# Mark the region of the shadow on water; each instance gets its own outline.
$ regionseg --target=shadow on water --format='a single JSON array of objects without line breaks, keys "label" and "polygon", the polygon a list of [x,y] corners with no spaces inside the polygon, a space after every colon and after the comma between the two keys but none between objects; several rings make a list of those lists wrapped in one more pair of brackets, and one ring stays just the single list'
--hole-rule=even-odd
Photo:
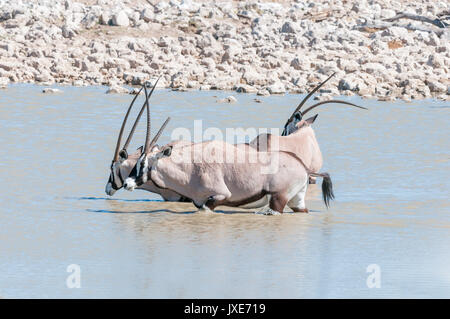
[{"label": "shadow on water", "polygon": [[90,209],[86,209],[86,211],[96,213],[100,213],[121,214],[149,214],[156,213],[165,212],[173,214],[182,214],[180,215],[188,214],[192,214],[197,212],[195,211],[186,211],[182,212],[174,211],[167,209],[152,210],[134,211],[118,211],[106,210],[102,209],[98,210]]},{"label": "shadow on water", "polygon": [[103,197],[65,197],[65,199],[74,200],[103,200],[108,201],[127,202],[164,202],[164,200],[156,199],[119,199],[121,198],[116,199]]}]

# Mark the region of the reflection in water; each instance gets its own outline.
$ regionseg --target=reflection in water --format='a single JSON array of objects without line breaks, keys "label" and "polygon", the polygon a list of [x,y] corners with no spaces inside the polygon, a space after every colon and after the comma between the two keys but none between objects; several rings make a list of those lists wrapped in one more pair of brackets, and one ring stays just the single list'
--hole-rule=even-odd
[{"label": "reflection in water", "polygon": [[[325,160],[324,171],[330,172],[337,198],[328,211],[321,201],[320,184],[310,186],[307,196],[308,214],[286,213],[280,216],[255,215],[253,210],[219,207],[215,212],[199,211],[191,204],[162,202],[159,196],[142,191],[126,192],[122,190],[110,198],[104,193],[117,132],[130,97],[125,95],[104,95],[104,88],[84,88],[62,87],[65,95],[42,95],[38,86],[18,85],[3,91],[0,106],[2,132],[0,138],[4,153],[14,155],[0,162],[1,185],[0,284],[2,297],[173,297],[178,298],[201,297],[333,298],[386,297],[450,297],[449,249],[450,227],[448,133],[448,107],[439,102],[427,101],[405,104],[349,99],[371,109],[367,112],[328,105],[318,111],[320,115],[314,125]],[[160,142],[168,142],[170,131],[177,127],[192,129],[194,119],[203,119],[203,128],[252,127],[280,127],[301,98],[295,95],[265,97],[262,103],[255,103],[252,95],[238,95],[238,104],[216,104],[213,95],[230,95],[226,92],[173,92],[161,90],[152,97],[152,126],[157,127],[170,114],[172,121]],[[80,265],[82,273],[82,289],[66,289],[67,266],[74,263]],[[367,267],[376,263],[381,269],[381,289],[370,289],[366,287]],[[137,131],[133,147],[138,147],[144,142],[144,124]]]}]

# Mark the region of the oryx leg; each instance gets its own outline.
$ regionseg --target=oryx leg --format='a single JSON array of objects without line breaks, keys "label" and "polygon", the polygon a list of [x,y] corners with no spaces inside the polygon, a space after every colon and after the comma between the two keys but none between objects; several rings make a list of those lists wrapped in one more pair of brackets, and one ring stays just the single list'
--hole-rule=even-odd
[{"label": "oryx leg", "polygon": [[264,207],[260,210],[255,212],[256,214],[271,215],[277,215],[283,213],[284,207],[285,207],[288,200],[286,195],[280,193],[276,193],[271,195],[269,203],[269,207]]},{"label": "oryx leg", "polygon": [[274,211],[281,213],[283,213],[283,211],[288,201],[288,197],[284,194],[280,193],[274,193],[276,194],[272,194],[269,204],[269,208]]},{"label": "oryx leg", "polygon": [[205,204],[209,209],[213,210],[222,203],[226,201],[226,199],[230,197],[231,195],[231,193],[228,194],[230,195],[214,195],[209,197]]},{"label": "oryx leg", "polygon": [[308,185],[307,181],[301,188],[289,201],[287,204],[294,212],[308,213],[309,212],[305,205],[305,198]]}]

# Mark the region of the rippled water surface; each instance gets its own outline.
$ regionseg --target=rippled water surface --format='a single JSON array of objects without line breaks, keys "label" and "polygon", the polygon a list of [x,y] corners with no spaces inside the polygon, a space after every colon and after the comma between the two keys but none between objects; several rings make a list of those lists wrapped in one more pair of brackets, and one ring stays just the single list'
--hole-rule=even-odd
[{"label": "rippled water surface", "polygon": [[[104,87],[61,87],[63,94],[43,95],[39,86],[17,85],[0,91],[0,141],[3,157],[0,163],[0,297],[62,297],[128,297],[143,298],[168,297],[181,298],[202,297],[313,298],[450,297],[450,155],[449,126],[450,104],[439,101],[420,101],[407,104],[343,98],[370,108],[367,112],[338,105],[322,106],[314,126],[324,157],[324,171],[331,173],[337,198],[328,211],[321,202],[319,186],[313,184],[308,191],[307,203],[311,214],[286,214],[279,216],[263,216],[247,211],[220,207],[215,213],[197,212],[191,203],[161,203],[158,196],[142,191],[128,192],[120,191],[109,199],[104,192],[118,129],[131,96],[123,95],[106,95]],[[193,128],[194,119],[203,119],[203,128],[218,127],[224,131],[228,127],[281,127],[303,96],[293,95],[260,98],[263,103],[255,103],[253,95],[235,95],[239,102],[232,104],[217,104],[216,100],[228,96],[230,92],[176,92],[157,90],[151,100],[154,130],[169,115],[173,118],[160,142],[168,142],[172,130],[177,127]],[[68,289],[66,283],[69,264],[78,264],[81,270],[81,289]],[[369,289],[366,283],[368,276],[367,267],[372,264],[379,265],[381,287]],[[143,144],[144,133],[142,124],[132,147]]]}]

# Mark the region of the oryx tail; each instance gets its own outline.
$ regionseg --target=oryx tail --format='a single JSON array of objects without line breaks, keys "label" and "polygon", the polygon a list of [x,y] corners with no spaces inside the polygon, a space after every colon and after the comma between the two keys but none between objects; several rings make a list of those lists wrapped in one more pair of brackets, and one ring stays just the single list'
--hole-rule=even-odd
[{"label": "oryx tail", "polygon": [[328,209],[329,205],[330,200],[334,200],[335,196],[334,196],[332,183],[330,175],[326,172],[322,173],[316,173],[310,170],[303,161],[303,160],[294,153],[286,151],[282,151],[292,156],[297,159],[305,169],[307,173],[309,176],[318,177],[322,177],[323,179],[321,187],[322,187],[322,191],[323,201]]},{"label": "oryx tail", "polygon": [[330,177],[328,173],[312,173],[311,171],[310,175],[316,177],[322,177],[323,179],[321,187],[322,187],[322,194],[324,202],[327,208],[329,207],[329,202],[330,200],[334,200],[335,196],[334,197],[332,182]]}]

